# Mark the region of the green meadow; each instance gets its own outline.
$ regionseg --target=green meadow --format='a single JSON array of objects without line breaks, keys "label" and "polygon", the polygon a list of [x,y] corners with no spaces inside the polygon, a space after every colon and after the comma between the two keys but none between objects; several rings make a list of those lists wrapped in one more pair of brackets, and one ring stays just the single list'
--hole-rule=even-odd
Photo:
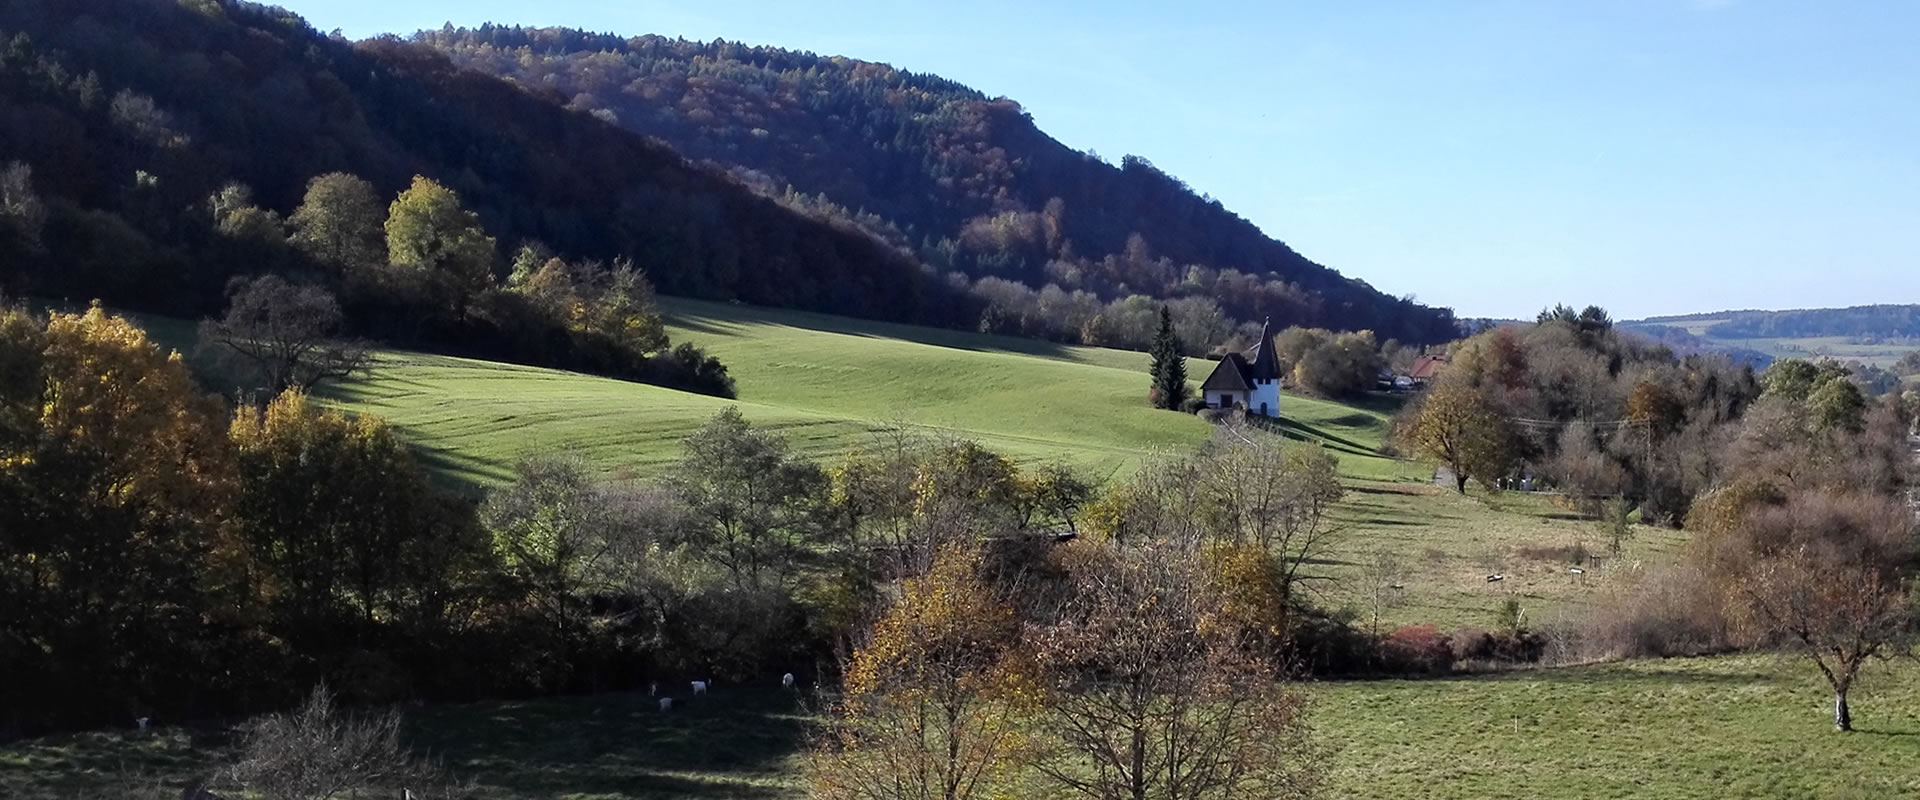
[{"label": "green meadow", "polygon": [[[1145,354],[712,303],[669,301],[669,335],[705,348],[724,362],[737,382],[739,398],[732,401],[553,370],[439,356],[385,352],[367,376],[330,389],[329,399],[352,411],[380,414],[398,427],[438,470],[481,485],[501,480],[517,458],[541,451],[574,450],[606,470],[659,475],[679,456],[679,440],[725,405],[736,404],[753,423],[777,430],[801,453],[822,459],[875,443],[881,430],[902,425],[934,435],[970,438],[1022,461],[1059,461],[1079,468],[1096,481],[1128,471],[1155,452],[1191,449],[1210,436],[1210,425],[1194,416],[1147,408]],[[1410,481],[1427,473],[1420,467],[1377,454],[1390,407],[1364,408],[1289,395],[1281,432],[1332,448],[1349,478]],[[1188,365],[1197,385],[1213,364],[1196,358]]]}]

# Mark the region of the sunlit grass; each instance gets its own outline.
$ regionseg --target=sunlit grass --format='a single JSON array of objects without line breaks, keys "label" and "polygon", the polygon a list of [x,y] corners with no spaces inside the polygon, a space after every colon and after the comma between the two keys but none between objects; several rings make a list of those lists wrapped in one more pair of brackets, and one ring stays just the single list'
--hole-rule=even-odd
[{"label": "sunlit grass", "polygon": [[[1097,482],[1128,472],[1153,452],[1190,450],[1210,436],[1210,426],[1195,416],[1147,408],[1144,354],[713,303],[670,301],[670,335],[706,348],[727,364],[740,389],[737,402],[560,371],[448,357],[386,353],[367,376],[330,390],[329,398],[350,410],[379,414],[395,424],[445,474],[480,484],[501,480],[517,457],[543,451],[574,450],[605,469],[647,476],[662,474],[678,457],[680,440],[724,406],[736,403],[753,423],[781,432],[803,454],[823,459],[877,442],[878,431],[901,424],[938,436],[968,437],[1022,461],[1060,461],[1077,467]],[[1302,397],[1288,397],[1282,434],[1323,444],[1340,456],[1347,477],[1374,480],[1415,480],[1422,468],[1378,455],[1387,412]],[[1211,362],[1193,361],[1195,381],[1202,379]]]}]

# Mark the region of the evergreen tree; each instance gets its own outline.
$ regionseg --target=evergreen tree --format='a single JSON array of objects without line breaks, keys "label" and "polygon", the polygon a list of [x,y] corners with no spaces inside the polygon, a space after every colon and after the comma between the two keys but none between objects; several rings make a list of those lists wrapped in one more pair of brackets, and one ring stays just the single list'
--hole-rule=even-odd
[{"label": "evergreen tree", "polygon": [[1155,406],[1163,409],[1178,410],[1187,398],[1188,387],[1184,359],[1180,354],[1169,308],[1161,306],[1159,326],[1153,340],[1150,352],[1152,384],[1151,399]]}]

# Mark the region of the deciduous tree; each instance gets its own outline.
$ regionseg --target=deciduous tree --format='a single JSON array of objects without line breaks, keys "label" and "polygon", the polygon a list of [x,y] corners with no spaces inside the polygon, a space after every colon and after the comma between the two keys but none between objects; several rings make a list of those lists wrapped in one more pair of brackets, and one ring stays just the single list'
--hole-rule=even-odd
[{"label": "deciduous tree", "polygon": [[978,574],[980,555],[970,547],[945,548],[926,575],[904,580],[898,601],[886,611],[846,666],[846,691],[831,708],[808,758],[815,796],[840,800],[894,800],[901,797],[953,800],[1005,796],[1007,779],[1018,767],[1028,740],[1026,719],[1038,696],[1032,664],[1021,646],[1021,622],[995,588]]},{"label": "deciduous tree", "polygon": [[1917,633],[1910,579],[1916,551],[1912,514],[1899,498],[1852,493],[1802,492],[1786,496],[1761,490],[1731,488],[1717,491],[1695,521],[1701,526],[1695,546],[1722,594],[1728,614],[1754,643],[1784,643],[1814,663],[1833,691],[1833,723],[1838,731],[1853,729],[1848,694],[1863,668],[1872,661],[1908,652]]},{"label": "deciduous tree", "polygon": [[416,175],[411,186],[390,204],[385,225],[389,258],[393,267],[422,281],[442,296],[455,316],[464,320],[470,299],[493,283],[494,240],[486,235],[476,214],[463,208],[456,192],[430,179]]},{"label": "deciduous tree", "polygon": [[449,554],[460,542],[435,543],[444,528],[436,522],[437,499],[406,445],[385,422],[371,415],[353,417],[314,407],[298,389],[290,389],[261,409],[238,409],[227,433],[236,454],[240,489],[234,515],[270,586],[269,594],[295,638],[301,630],[357,616],[365,625],[397,616],[411,598],[445,584],[461,562]]},{"label": "deciduous tree", "polygon": [[273,274],[249,280],[236,278],[229,288],[229,307],[222,319],[202,321],[198,334],[202,343],[241,360],[258,372],[269,392],[276,394],[291,387],[308,393],[324,381],[346,378],[370,364],[370,354],[363,344],[334,338],[342,325],[342,313],[331,294],[316,285],[296,286]]},{"label": "deciduous tree", "polygon": [[367,276],[386,261],[384,225],[386,212],[371,184],[351,174],[336,172],[315,177],[309,182],[302,202],[289,218],[293,231],[291,243],[309,256],[351,278]]},{"label": "deciduous tree", "polygon": [[1472,386],[1460,381],[1442,380],[1422,398],[1406,424],[1398,432],[1408,449],[1444,465],[1453,473],[1457,491],[1464,494],[1468,479],[1477,479],[1487,486],[1510,465],[1512,449],[1503,421]]},{"label": "deciduous tree", "polygon": [[1065,791],[1097,800],[1120,798],[1310,798],[1317,787],[1315,754],[1305,724],[1303,698],[1278,679],[1279,671],[1253,649],[1242,646],[1247,633],[1221,585],[1210,578],[1194,553],[1164,542],[1124,548],[1088,542],[1071,544],[1072,595],[1055,619],[1031,636],[1047,690],[1038,723],[1042,743],[1034,768]]},{"label": "deciduous tree", "polygon": [[680,536],[694,552],[726,569],[738,586],[758,588],[770,580],[783,581],[790,576],[809,545],[826,537],[824,506],[826,477],[816,464],[789,456],[785,441],[752,426],[736,407],[729,406],[683,442],[684,455],[667,482],[687,511]]}]

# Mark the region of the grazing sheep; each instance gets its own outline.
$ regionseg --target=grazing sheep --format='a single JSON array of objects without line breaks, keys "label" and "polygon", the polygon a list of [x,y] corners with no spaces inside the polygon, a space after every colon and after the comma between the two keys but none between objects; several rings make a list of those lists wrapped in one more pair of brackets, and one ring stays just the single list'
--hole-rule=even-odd
[{"label": "grazing sheep", "polygon": [[1486,582],[1491,583],[1501,581],[1505,579],[1505,575],[1496,573],[1486,576]]},{"label": "grazing sheep", "polygon": [[702,695],[708,692],[709,681],[691,681],[692,693],[695,695]]},{"label": "grazing sheep", "polygon": [[782,679],[782,684],[785,689],[792,689],[795,684],[795,677],[791,672],[783,674]]},{"label": "grazing sheep", "polygon": [[659,710],[663,712],[667,712],[671,711],[673,704],[673,699],[670,697],[663,697],[658,700],[659,706]]}]

